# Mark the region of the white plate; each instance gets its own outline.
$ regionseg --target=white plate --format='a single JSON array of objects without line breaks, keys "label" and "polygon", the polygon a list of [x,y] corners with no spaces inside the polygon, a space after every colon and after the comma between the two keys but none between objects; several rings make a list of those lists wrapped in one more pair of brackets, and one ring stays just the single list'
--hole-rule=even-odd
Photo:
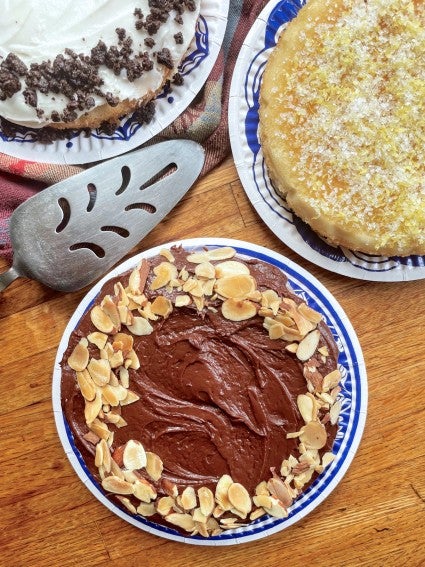
[{"label": "white plate", "polygon": [[[231,545],[255,540],[269,535],[288,527],[308,514],[326,498],[338,484],[347,470],[357,450],[365,426],[368,392],[365,365],[357,337],[346,315],[336,300],[313,276],[290,260],[266,248],[242,241],[216,238],[199,238],[165,244],[144,252],[126,261],[95,285],[82,301],[69,321],[59,346],[55,362],[52,388],[54,415],[60,439],[71,463],[79,477],[96,498],[115,514],[142,530],[173,540],[198,545]],[[102,489],[88,470],[74,444],[73,438],[61,408],[61,376],[60,363],[72,332],[106,281],[135,267],[141,259],[157,255],[161,249],[175,244],[191,250],[204,247],[233,246],[242,257],[259,259],[278,267],[287,275],[292,290],[312,307],[322,313],[331,330],[339,349],[339,367],[342,373],[341,392],[342,409],[339,418],[337,434],[333,449],[336,458],[292,506],[286,519],[278,519],[265,515],[245,528],[225,532],[217,536],[206,539],[199,536],[185,537],[173,529],[152,522],[145,518],[132,515],[111,502],[105,497]]]},{"label": "white plate", "polygon": [[119,126],[111,136],[94,129],[88,137],[78,131],[68,140],[59,140],[52,144],[43,144],[32,141],[31,129],[22,127],[20,133],[12,138],[5,138],[0,129],[0,151],[18,158],[49,163],[83,164],[102,160],[131,150],[145,142],[160,132],[178,117],[188,106],[201,89],[209,75],[218,56],[226,29],[229,0],[202,0],[200,12],[195,35],[185,59],[179,67],[179,71],[184,78],[184,83],[180,86],[173,86],[171,91],[164,90],[157,96],[155,116],[149,124],[141,125],[134,120],[132,116],[123,118]]},{"label": "white plate", "polygon": [[276,43],[282,29],[297,13],[300,8],[305,2],[301,0],[271,0],[262,12],[247,36],[236,63],[231,86],[229,106],[229,121],[230,139],[235,162],[242,184],[249,198],[260,217],[281,240],[301,256],[316,264],[333,272],[360,279],[378,281],[401,281],[425,278],[425,256],[394,257],[372,256],[339,247],[330,246],[292,213],[285,201],[275,191],[267,174],[258,134],[259,119],[258,114],[259,94],[262,75],[269,55]]}]

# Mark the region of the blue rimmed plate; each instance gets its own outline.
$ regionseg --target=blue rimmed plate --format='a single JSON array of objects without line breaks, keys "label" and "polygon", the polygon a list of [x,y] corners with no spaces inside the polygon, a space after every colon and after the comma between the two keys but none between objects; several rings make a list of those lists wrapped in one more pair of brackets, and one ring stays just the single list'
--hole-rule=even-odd
[{"label": "blue rimmed plate", "polygon": [[[82,301],[68,323],[58,349],[54,368],[52,394],[54,415],[59,436],[65,451],[74,469],[82,481],[98,500],[116,515],[143,530],[168,539],[198,545],[230,545],[252,541],[272,534],[290,526],[311,512],[335,489],[347,470],[358,448],[365,424],[368,394],[366,370],[361,349],[356,334],[342,308],[326,288],[308,272],[290,260],[271,250],[249,243],[237,240],[214,238],[198,238],[164,244],[144,252],[124,262],[94,286]],[[61,374],[60,363],[72,332],[85,312],[98,294],[106,281],[135,267],[141,259],[156,256],[162,249],[181,244],[185,249],[198,250],[204,247],[233,246],[241,257],[258,259],[279,267],[286,275],[292,290],[312,307],[323,314],[338,346],[339,352],[338,364],[342,374],[340,399],[342,406],[338,423],[338,430],[333,449],[336,458],[291,507],[287,518],[279,519],[263,516],[246,527],[227,531],[217,536],[206,539],[199,536],[185,537],[175,530],[155,523],[146,518],[132,515],[108,500],[105,496],[103,490],[88,470],[77,449],[61,408]]]},{"label": "blue rimmed plate", "polygon": [[0,151],[18,158],[49,163],[83,164],[103,160],[131,150],[147,141],[160,132],[178,117],[187,107],[202,88],[218,56],[226,28],[229,4],[229,0],[201,0],[201,9],[194,37],[185,59],[178,70],[185,80],[182,86],[173,85],[172,90],[164,89],[156,98],[155,115],[151,123],[142,125],[132,116],[125,116],[112,134],[107,134],[95,129],[87,136],[84,132],[76,131],[67,140],[59,140],[51,144],[44,144],[34,141],[34,129],[20,127],[16,135],[8,138],[0,129]]},{"label": "blue rimmed plate", "polygon": [[245,39],[236,64],[232,80],[229,105],[229,127],[232,150],[236,166],[243,186],[247,195],[260,217],[283,242],[301,256],[314,263],[333,272],[360,279],[375,281],[401,281],[425,278],[425,256],[392,257],[374,256],[352,251],[343,247],[330,245],[311,230],[309,226],[296,217],[286,203],[274,189],[267,174],[258,133],[259,118],[258,114],[261,79],[270,53],[276,44],[281,31],[290,20],[294,18],[303,4],[304,0],[271,0],[262,12]]}]

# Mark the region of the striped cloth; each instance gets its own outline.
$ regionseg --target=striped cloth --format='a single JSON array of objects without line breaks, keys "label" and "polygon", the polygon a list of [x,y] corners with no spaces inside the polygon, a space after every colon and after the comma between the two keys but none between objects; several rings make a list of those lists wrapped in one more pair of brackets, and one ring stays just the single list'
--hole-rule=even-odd
[{"label": "striped cloth", "polygon": [[[192,139],[202,144],[205,148],[206,158],[202,174],[206,173],[222,161],[230,153],[230,146],[227,121],[227,110],[230,86],[234,65],[244,38],[263,7],[268,2],[264,0],[230,0],[229,17],[224,41],[217,60],[201,92],[183,114],[157,136],[154,141],[183,137]],[[12,254],[8,230],[10,215],[19,204],[45,187],[53,184],[81,171],[82,167],[33,162],[16,158],[0,153],[0,255],[10,261]]]}]

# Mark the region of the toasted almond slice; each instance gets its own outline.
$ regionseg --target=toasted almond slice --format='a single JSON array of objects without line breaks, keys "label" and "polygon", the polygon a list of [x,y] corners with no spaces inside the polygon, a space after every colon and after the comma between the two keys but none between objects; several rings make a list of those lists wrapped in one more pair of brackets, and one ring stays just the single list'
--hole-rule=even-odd
[{"label": "toasted almond slice", "polygon": [[269,495],[269,490],[268,490],[266,481],[263,481],[259,483],[255,489],[255,494],[257,495],[266,494],[264,495]]},{"label": "toasted almond slice", "polygon": [[123,352],[120,350],[111,355],[108,359],[111,367],[113,369],[120,367],[124,363],[124,359]]},{"label": "toasted almond slice", "polygon": [[291,343],[285,346],[285,350],[292,353],[296,353],[296,352],[298,348],[298,344],[296,343]]},{"label": "toasted almond slice", "polygon": [[90,317],[93,324],[97,330],[103,333],[108,334],[112,333],[114,329],[114,325],[111,319],[103,310],[99,305],[94,306],[90,312]]},{"label": "toasted almond slice", "polygon": [[186,259],[188,262],[198,264],[210,261],[208,255],[206,251],[201,251],[203,252],[196,252],[188,255]]},{"label": "toasted almond slice", "polygon": [[318,347],[318,352],[325,357],[325,358],[329,356],[329,351],[327,346],[325,345],[319,348]]},{"label": "toasted almond slice", "polygon": [[86,344],[81,340],[74,348],[71,354],[68,359],[68,364],[74,371],[81,372],[86,369],[89,359],[89,352]]},{"label": "toasted almond slice", "polygon": [[312,421],[302,427],[301,432],[299,437],[301,442],[308,448],[319,449],[323,448],[326,444],[327,438],[327,433],[325,427],[318,421]]},{"label": "toasted almond slice", "polygon": [[124,367],[127,369],[132,369],[136,370],[140,368],[140,363],[137,355],[133,348],[128,354],[125,361],[124,362]]},{"label": "toasted almond slice", "polygon": [[124,448],[123,457],[123,463],[126,469],[131,471],[140,469],[145,467],[147,461],[146,454],[145,450],[143,446],[139,441],[133,440],[129,440],[126,444]]},{"label": "toasted almond slice", "polygon": [[129,512],[135,515],[137,514],[137,510],[135,506],[132,503],[129,498],[122,496],[117,496],[117,498]]},{"label": "toasted almond slice", "polygon": [[227,276],[245,274],[250,274],[250,271],[247,265],[239,261],[232,260],[228,260],[215,265],[215,278],[222,278]]},{"label": "toasted almond slice", "polygon": [[276,477],[272,477],[267,483],[267,485],[271,495],[273,496],[282,503],[284,507],[289,507],[292,503],[292,498],[285,483],[280,479]]},{"label": "toasted almond slice", "polygon": [[157,454],[150,452],[146,452],[146,460],[147,458],[146,466],[146,470],[149,475],[154,481],[158,481],[162,475],[163,467],[163,462]]},{"label": "toasted almond slice", "polygon": [[196,495],[194,488],[192,486],[188,486],[182,492],[180,501],[181,505],[186,511],[191,510],[197,506],[197,502]]},{"label": "toasted almond slice", "polygon": [[140,477],[133,485],[134,493],[135,497],[143,502],[148,503],[156,499],[157,493],[153,485],[146,480]]},{"label": "toasted almond slice", "polygon": [[159,252],[159,254],[165,257],[168,261],[168,262],[173,263],[175,262],[175,258],[171,251],[169,249],[165,248]]},{"label": "toasted almond slice", "polygon": [[214,494],[209,488],[205,487],[198,488],[198,493],[199,503],[202,514],[207,517],[212,514],[215,506]]},{"label": "toasted almond slice", "polygon": [[156,277],[153,280],[150,285],[150,290],[156,290],[167,285],[171,280],[177,278],[177,269],[175,265],[169,262],[162,262],[153,268],[153,271]]},{"label": "toasted almond slice", "polygon": [[214,265],[207,261],[199,264],[195,267],[195,274],[197,278],[211,279],[215,277],[215,269]]},{"label": "toasted almond slice", "polygon": [[222,525],[222,527],[228,527],[229,529],[233,529],[241,526],[241,524],[238,524],[238,518],[229,516],[231,517],[221,518],[220,521],[220,525]]},{"label": "toasted almond slice", "polygon": [[[213,517],[215,518],[219,518],[223,515],[225,511],[221,506],[217,505],[216,505],[213,511]],[[229,502],[229,506],[231,506],[230,504]]]},{"label": "toasted almond slice", "polygon": [[156,513],[156,509],[155,508],[154,503],[149,503],[141,502],[138,506],[136,510],[138,514],[144,517],[148,517],[152,516]]},{"label": "toasted almond slice", "polygon": [[192,516],[195,522],[198,522],[205,525],[207,521],[208,517],[203,513],[200,507],[196,508],[195,508],[192,513]]},{"label": "toasted almond slice", "polygon": [[85,408],[84,410],[85,420],[87,424],[91,424],[97,417],[102,409],[102,399],[101,392],[99,388],[97,388],[95,398],[91,401],[85,401]]},{"label": "toasted almond slice", "polygon": [[86,401],[93,401],[96,395],[96,386],[91,377],[87,369],[80,372],[76,372],[77,382],[81,392]]},{"label": "toasted almond slice", "polygon": [[208,250],[207,255],[210,260],[214,260],[216,261],[221,260],[225,260],[233,258],[236,254],[236,250],[234,248],[230,247],[219,247],[217,248]]},{"label": "toasted almond slice", "polygon": [[123,366],[118,370],[119,375],[119,379],[122,386],[127,389],[129,388],[129,381],[130,381],[129,377],[129,373],[128,369]]},{"label": "toasted almond slice", "polygon": [[[115,407],[119,405],[120,401],[117,387],[112,386],[108,384],[102,388],[102,392],[103,400],[105,401],[113,407]],[[115,422],[116,423],[118,422],[118,418]]]},{"label": "toasted almond slice", "polygon": [[324,468],[330,465],[330,463],[334,461],[336,457],[332,452],[327,452],[323,454],[322,458],[321,463],[323,467]]},{"label": "toasted almond slice", "polygon": [[297,405],[303,419],[306,424],[312,421],[316,418],[315,404],[313,396],[309,395],[301,394],[297,398]]},{"label": "toasted almond slice", "polygon": [[93,381],[99,386],[104,386],[109,383],[110,377],[111,367],[109,361],[104,359],[97,360],[92,358],[88,364],[87,369]]},{"label": "toasted almond slice", "polygon": [[103,463],[103,458],[104,446],[101,442],[106,443],[106,441],[102,440],[100,440],[97,444],[95,450],[95,458],[94,463],[97,468],[99,468]]},{"label": "toasted almond slice", "polygon": [[174,513],[169,514],[165,517],[166,521],[183,529],[189,532],[193,531],[195,528],[195,522],[190,514],[172,512]]},{"label": "toasted almond slice", "polygon": [[302,361],[306,361],[310,359],[314,354],[316,350],[319,343],[320,337],[320,331],[316,329],[307,334],[300,342],[296,354],[297,358]]},{"label": "toasted almond slice", "polygon": [[329,414],[330,414],[330,421],[333,426],[337,423],[341,409],[341,402],[342,401],[338,400],[331,406]]},{"label": "toasted almond slice", "polygon": [[117,351],[121,350],[125,356],[133,349],[134,340],[132,335],[122,332],[118,332],[114,337],[112,345],[113,351]]},{"label": "toasted almond slice", "polygon": [[272,506],[268,508],[264,508],[267,513],[272,516],[278,518],[286,518],[288,515],[287,509],[277,500],[273,500],[273,504]]},{"label": "toasted almond slice", "polygon": [[191,299],[189,295],[185,294],[183,295],[177,295],[175,299],[175,306],[179,308],[180,307],[186,306],[190,304],[191,303]]},{"label": "toasted almond slice", "polygon": [[140,399],[138,395],[131,390],[128,390],[126,398],[120,402],[120,405],[123,406],[128,405],[137,401]]},{"label": "toasted almond slice", "polygon": [[134,269],[130,275],[129,280],[129,290],[131,294],[136,295],[142,294],[144,290],[146,282],[149,272],[149,263],[146,259],[142,259],[141,263]]},{"label": "toasted almond slice", "polygon": [[257,312],[255,305],[251,302],[247,300],[226,299],[222,304],[221,308],[223,316],[228,320],[237,322],[247,320],[255,316]]},{"label": "toasted almond slice", "polygon": [[151,307],[152,312],[157,315],[167,318],[171,313],[173,308],[172,302],[167,298],[163,296],[159,295],[153,300]]},{"label": "toasted almond slice", "polygon": [[137,336],[142,336],[151,334],[153,332],[153,328],[149,321],[143,317],[134,317],[132,325],[127,326],[128,330],[133,334]]},{"label": "toasted almond slice", "polygon": [[243,274],[240,275],[228,276],[221,278],[216,281],[215,291],[224,298],[243,299],[256,289],[256,284],[254,279],[251,275]]},{"label": "toasted almond slice", "polygon": [[251,510],[252,504],[251,499],[247,490],[242,484],[238,483],[234,483],[229,486],[228,493],[228,497],[230,502],[232,506],[244,514],[249,514]]},{"label": "toasted almond slice", "polygon": [[110,437],[111,433],[108,428],[107,424],[101,421],[97,418],[96,418],[91,422],[87,422],[91,431],[97,435],[100,439],[104,439],[107,441]]},{"label": "toasted almond slice", "polygon": [[105,295],[101,303],[101,308],[105,313],[111,320],[114,326],[114,332],[119,331],[121,326],[120,316],[117,305],[113,300],[110,295]]},{"label": "toasted almond slice", "polygon": [[229,499],[228,495],[228,491],[229,487],[233,484],[233,478],[229,475],[223,475],[217,483],[215,493],[215,500],[224,511],[228,511],[232,506]]},{"label": "toasted almond slice", "polygon": [[331,372],[324,376],[322,384],[322,391],[324,392],[328,392],[337,386],[341,378],[341,373],[339,369],[335,369],[335,370]]},{"label": "toasted almond slice", "polygon": [[120,306],[128,306],[129,304],[129,299],[125,290],[121,282],[118,282],[114,284],[114,293],[117,298],[117,305]]},{"label": "toasted almond slice", "polygon": [[270,307],[277,302],[279,302],[278,306],[279,308],[281,300],[278,295],[274,290],[269,289],[262,292],[261,304],[263,308],[272,308],[272,312],[274,311],[275,307],[274,308]]},{"label": "toasted almond slice", "polygon": [[159,498],[156,503],[156,509],[158,513],[162,516],[165,516],[169,514],[173,508],[175,504],[175,503],[174,499],[170,496],[165,496],[160,498]]},{"label": "toasted almond slice", "polygon": [[260,494],[253,497],[253,501],[255,505],[255,506],[267,508],[271,508],[273,505],[273,498],[269,495],[264,494]]},{"label": "toasted almond slice", "polygon": [[102,480],[102,487],[108,492],[125,495],[128,494],[133,494],[133,485],[130,483],[116,476],[112,475],[107,477]]},{"label": "toasted almond slice", "polygon": [[262,508],[258,508],[252,512],[251,513],[249,517],[250,521],[254,521],[266,514],[265,510]]},{"label": "toasted almond slice", "polygon": [[[109,447],[105,439],[101,439],[96,447],[96,456],[98,456],[98,449],[100,454],[101,460],[101,464],[104,468],[106,473],[109,473],[111,470],[111,461],[112,461]],[[95,466],[100,466],[99,464]],[[95,463],[96,465],[96,460]]]},{"label": "toasted almond slice", "polygon": [[277,322],[275,323],[270,325],[270,326],[268,330],[270,339],[275,340],[282,338],[285,332],[284,324]]},{"label": "toasted almond slice", "polygon": [[311,322],[317,325],[318,324],[323,320],[323,318],[322,314],[316,311],[307,305],[307,304],[303,302],[298,305],[298,307],[297,308],[300,314]]},{"label": "toasted almond slice", "polygon": [[95,331],[86,336],[89,341],[100,349],[102,349],[105,347],[108,337],[108,335],[99,331]]}]

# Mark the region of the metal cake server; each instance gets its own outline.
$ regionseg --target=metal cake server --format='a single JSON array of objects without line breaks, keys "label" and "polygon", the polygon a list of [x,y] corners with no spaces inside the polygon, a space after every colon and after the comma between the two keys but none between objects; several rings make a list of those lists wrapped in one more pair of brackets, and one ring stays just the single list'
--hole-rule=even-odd
[{"label": "metal cake server", "polygon": [[22,204],[15,210],[10,219],[10,235],[14,254],[12,267],[0,275],[0,292],[18,277],[22,276],[37,280],[54,289],[61,291],[72,291],[82,288],[104,274],[158,224],[183,196],[196,180],[204,164],[204,150],[198,143],[188,140],[172,140],[159,143],[109,160],[45,189]]}]

